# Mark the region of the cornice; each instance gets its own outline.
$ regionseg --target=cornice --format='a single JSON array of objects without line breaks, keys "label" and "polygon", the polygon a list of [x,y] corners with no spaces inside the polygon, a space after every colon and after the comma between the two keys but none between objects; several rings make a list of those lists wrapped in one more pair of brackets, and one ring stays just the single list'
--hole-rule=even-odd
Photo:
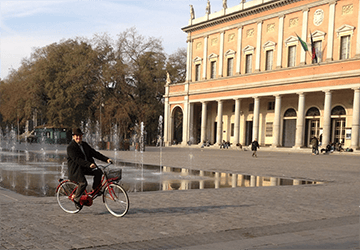
[{"label": "cornice", "polygon": [[[358,70],[354,70],[342,72],[338,72],[321,74],[289,78],[279,79],[271,81],[263,81],[247,83],[243,83],[229,86],[229,85],[225,86],[189,91],[188,95],[195,95],[204,94],[233,91],[237,90],[248,89],[277,86],[293,84],[299,84],[307,82],[314,82],[319,81],[334,80],[344,78],[348,78],[359,77],[360,73],[360,69]],[[187,92],[183,91],[169,94],[167,97],[175,97],[187,95]],[[309,92],[314,91],[310,88],[304,92]],[[224,81],[225,79],[221,78],[223,79],[218,79]],[[195,84],[202,84],[200,83],[192,83]]]},{"label": "cornice", "polygon": [[[239,19],[259,13],[277,8],[294,3],[304,1],[304,4],[306,4],[306,8],[311,8],[325,4],[329,4],[332,0],[321,0],[308,4],[306,0],[274,0],[274,1],[261,5],[255,6],[251,8],[243,10],[223,16],[192,25],[189,25],[181,29],[189,34],[192,32],[204,29],[215,26],[220,24]],[[209,31],[196,35],[191,35],[191,39],[195,39],[201,37],[205,35],[209,35],[220,32],[236,28],[261,21],[274,18],[284,18],[288,14],[296,12],[301,12],[305,9],[303,5],[277,12],[257,18],[249,20],[239,23],[231,25],[221,28]]]},{"label": "cornice", "polygon": [[241,10],[234,13],[229,14],[215,18],[211,20],[207,20],[199,23],[197,24],[186,26],[181,29],[185,32],[192,32],[201,29],[203,29],[231,21],[260,13],[281,7],[290,4],[301,1],[304,1],[302,0],[274,0],[274,1],[267,3],[251,7],[247,9]]}]

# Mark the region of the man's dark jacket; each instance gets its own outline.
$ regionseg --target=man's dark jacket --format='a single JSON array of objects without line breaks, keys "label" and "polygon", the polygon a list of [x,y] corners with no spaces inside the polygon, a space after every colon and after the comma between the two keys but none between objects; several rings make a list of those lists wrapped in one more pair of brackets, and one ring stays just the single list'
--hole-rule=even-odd
[{"label": "man's dark jacket", "polygon": [[84,173],[85,168],[90,170],[90,164],[95,163],[93,158],[106,162],[109,158],[103,155],[94,149],[89,145],[85,142],[81,142],[86,156],[86,161],[85,156],[79,145],[73,139],[67,147],[68,165],[68,176],[71,181],[80,182],[85,180]]},{"label": "man's dark jacket", "polygon": [[259,146],[258,142],[254,140],[251,144],[251,150],[253,151],[257,151],[257,148],[259,148]]}]

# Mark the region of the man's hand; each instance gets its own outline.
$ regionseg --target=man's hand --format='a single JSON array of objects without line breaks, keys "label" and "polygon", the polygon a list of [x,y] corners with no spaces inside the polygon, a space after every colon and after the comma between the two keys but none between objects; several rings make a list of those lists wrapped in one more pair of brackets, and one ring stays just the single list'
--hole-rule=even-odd
[{"label": "man's hand", "polygon": [[90,166],[90,168],[96,168],[96,166],[93,162]]},{"label": "man's hand", "polygon": [[107,162],[107,163],[111,163],[112,164],[113,163],[112,159],[108,159]]}]

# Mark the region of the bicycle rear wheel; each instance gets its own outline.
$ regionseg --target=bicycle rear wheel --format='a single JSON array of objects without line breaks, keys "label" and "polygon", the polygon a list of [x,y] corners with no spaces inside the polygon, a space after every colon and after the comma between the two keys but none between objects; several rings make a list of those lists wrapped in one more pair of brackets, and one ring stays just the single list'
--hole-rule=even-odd
[{"label": "bicycle rear wheel", "polygon": [[128,212],[129,208],[129,201],[128,196],[126,192],[121,186],[117,184],[111,183],[110,185],[105,188],[103,196],[103,203],[104,201],[106,207],[111,214],[117,217],[123,217]]},{"label": "bicycle rear wheel", "polygon": [[62,183],[58,189],[56,195],[58,203],[62,210],[63,210],[68,213],[73,213],[71,214],[78,213],[81,209],[82,208],[79,209],[75,207],[75,203],[71,200],[71,196],[76,192],[74,190],[77,186],[78,185],[70,181],[65,181],[67,182]]}]

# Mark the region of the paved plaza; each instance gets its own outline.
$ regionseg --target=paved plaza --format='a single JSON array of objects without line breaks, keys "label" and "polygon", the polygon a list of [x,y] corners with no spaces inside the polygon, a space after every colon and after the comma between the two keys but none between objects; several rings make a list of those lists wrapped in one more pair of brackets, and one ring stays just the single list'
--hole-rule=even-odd
[{"label": "paved plaza", "polygon": [[[251,151],[241,151],[237,149],[200,148],[192,147],[148,148],[142,153],[131,151],[120,151],[116,154],[117,160],[158,165],[262,176],[306,179],[325,182],[320,185],[279,186],[259,187],[239,187],[231,188],[144,192],[129,193],[130,203],[129,213],[124,218],[117,218],[108,213],[101,199],[96,199],[93,206],[84,208],[80,213],[73,215],[63,212],[58,205],[55,197],[37,197],[25,196],[0,188],[1,234],[1,249],[196,249],[359,249],[359,197],[360,183],[359,178],[360,154],[356,152],[313,156],[309,149],[280,149],[260,148],[257,158],[251,157]],[[114,151],[102,151],[105,155],[114,158]]]}]

